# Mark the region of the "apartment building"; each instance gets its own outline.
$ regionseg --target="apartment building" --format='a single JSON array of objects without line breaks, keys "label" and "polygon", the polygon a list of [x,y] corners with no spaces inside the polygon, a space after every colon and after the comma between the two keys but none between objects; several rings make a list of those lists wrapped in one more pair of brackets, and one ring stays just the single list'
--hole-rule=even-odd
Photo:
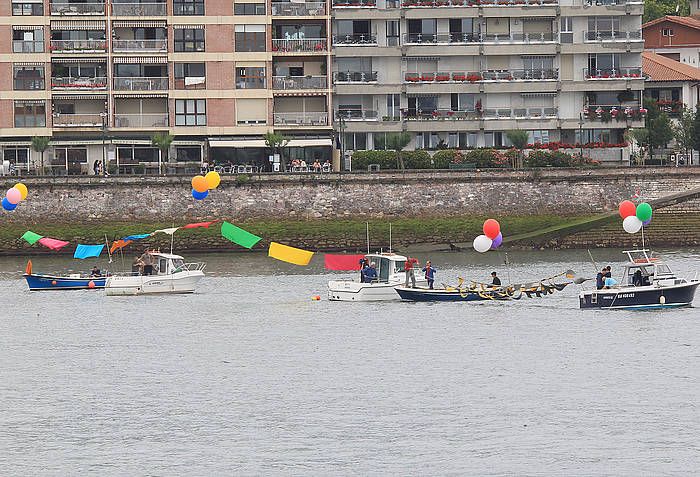
[{"label": "apartment building", "polygon": [[626,128],[643,126],[641,55],[644,45],[641,34],[642,0],[336,0],[333,9],[334,105],[346,150],[383,149],[387,133],[407,131],[414,136],[409,148],[433,149],[451,147],[508,146],[505,132],[516,128],[528,131],[532,143],[560,142],[573,144],[596,143],[599,149],[588,153],[602,160],[626,160],[628,148],[599,146],[623,144]]},{"label": "apartment building", "polygon": [[[331,157],[332,131],[330,8],[326,2],[243,0],[3,0],[0,4],[0,147],[3,159],[18,169],[32,169],[42,156],[29,147],[33,136],[50,136],[52,140],[46,155],[46,168],[57,174],[93,173],[94,163],[108,161],[111,169],[126,173],[157,168],[167,160],[169,170],[179,171],[198,166],[199,162],[240,164],[271,169],[262,134],[276,130],[289,138],[287,158],[304,158],[307,162]],[[151,143],[152,136],[166,132],[176,137],[166,158]]]}]

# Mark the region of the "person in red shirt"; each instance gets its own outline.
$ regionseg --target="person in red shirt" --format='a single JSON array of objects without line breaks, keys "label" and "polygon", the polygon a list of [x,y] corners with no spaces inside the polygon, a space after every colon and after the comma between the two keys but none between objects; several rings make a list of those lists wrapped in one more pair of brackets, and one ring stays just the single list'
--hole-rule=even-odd
[{"label": "person in red shirt", "polygon": [[405,287],[409,288],[409,278],[412,283],[412,287],[415,288],[416,286],[416,282],[414,270],[414,265],[417,265],[418,263],[417,259],[408,257],[405,262],[404,268],[406,277],[405,282]]}]

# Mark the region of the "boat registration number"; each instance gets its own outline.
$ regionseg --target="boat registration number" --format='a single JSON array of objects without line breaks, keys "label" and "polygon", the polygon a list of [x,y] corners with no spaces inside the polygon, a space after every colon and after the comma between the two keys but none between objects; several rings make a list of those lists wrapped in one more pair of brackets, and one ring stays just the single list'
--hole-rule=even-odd
[{"label": "boat registration number", "polygon": [[618,298],[633,298],[635,297],[635,293],[623,293],[618,295]]}]

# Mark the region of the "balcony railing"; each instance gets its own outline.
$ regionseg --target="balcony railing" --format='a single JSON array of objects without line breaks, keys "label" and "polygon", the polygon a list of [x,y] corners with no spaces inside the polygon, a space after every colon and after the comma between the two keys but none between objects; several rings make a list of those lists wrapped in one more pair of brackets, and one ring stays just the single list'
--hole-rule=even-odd
[{"label": "balcony railing", "polygon": [[407,120],[417,120],[421,121],[426,120],[476,120],[480,119],[480,113],[474,110],[466,110],[456,111],[448,109],[437,109],[428,111],[426,110],[417,110],[409,109],[405,111],[404,115]]},{"label": "balcony railing", "polygon": [[404,78],[404,82],[411,83],[438,83],[455,82],[459,83],[468,82],[472,83],[476,82],[491,81],[527,81],[554,80],[558,79],[558,69],[538,69],[534,70],[520,69],[513,70],[482,71],[476,72],[437,72],[405,73]]},{"label": "balcony railing", "polygon": [[113,40],[113,50],[116,52],[167,52],[167,39],[143,40]]},{"label": "balcony railing", "polygon": [[333,0],[333,8],[376,8],[376,0]]},{"label": "balcony railing", "polygon": [[430,111],[416,110],[408,110],[405,114],[406,119],[411,120],[474,120],[521,119],[553,119],[557,118],[558,114],[557,108],[521,108],[517,109],[503,108],[487,108],[480,111],[476,110],[469,110],[457,111],[445,109],[438,109]]},{"label": "balcony railing", "polygon": [[13,80],[14,86],[14,90],[45,90],[45,83],[44,78],[37,78],[33,79],[27,78],[16,78]]},{"label": "balcony railing", "polygon": [[112,3],[112,14],[115,16],[132,16],[136,17],[153,16],[165,16],[167,12],[166,7],[166,3]]},{"label": "balcony railing", "polygon": [[310,38],[308,39],[272,39],[272,48],[273,52],[295,53],[296,52],[327,52],[327,42],[325,38]]},{"label": "balcony railing", "polygon": [[327,89],[327,76],[273,76],[273,90],[293,90],[316,89]]},{"label": "balcony railing", "polygon": [[114,89],[121,91],[160,91],[169,89],[168,77],[114,77]]},{"label": "balcony railing", "polygon": [[641,120],[645,117],[648,111],[642,106],[638,104],[629,105],[620,105],[590,104],[584,106],[581,112],[582,117],[589,121],[596,121],[609,122],[614,120],[618,121]]},{"label": "balcony railing", "polygon": [[401,5],[406,8],[429,7],[461,7],[465,6],[472,7],[477,7],[481,6],[488,7],[517,6],[555,6],[559,4],[558,0],[404,0]]},{"label": "balcony railing", "polygon": [[551,32],[543,32],[539,33],[533,33],[498,35],[467,33],[443,33],[439,34],[431,33],[409,33],[404,35],[404,43],[409,44],[471,44],[475,43],[496,44],[525,44],[555,42],[555,35]]},{"label": "balcony railing", "polygon": [[105,89],[107,85],[106,77],[51,77],[51,89],[65,89],[69,90],[82,89]]},{"label": "balcony railing", "polygon": [[642,35],[641,31],[587,31],[583,33],[585,42],[596,42],[600,41],[607,42],[619,42],[642,41]]},{"label": "balcony railing", "polygon": [[377,46],[377,40],[376,35],[354,34],[352,35],[338,35],[333,37],[333,46]]},{"label": "balcony railing", "polygon": [[536,32],[534,33],[526,33],[503,35],[482,35],[481,42],[486,43],[526,43],[524,44],[536,43],[555,42],[555,35],[551,32]]},{"label": "balcony railing", "polygon": [[340,71],[334,74],[334,83],[369,83],[378,81],[378,75],[377,71],[372,71],[354,72],[348,71],[344,72]]},{"label": "balcony railing", "polygon": [[298,3],[286,1],[272,1],[272,16],[321,16],[326,14],[326,6],[325,2],[312,2]]},{"label": "balcony railing", "polygon": [[104,15],[105,11],[105,6],[104,2],[80,3],[68,3],[64,2],[60,3],[51,3],[50,10],[51,15]]},{"label": "balcony railing", "polygon": [[53,117],[53,127],[102,127],[103,123],[103,118],[104,116],[99,113],[89,113],[85,114],[55,114]]},{"label": "balcony railing", "polygon": [[328,125],[328,112],[287,112],[285,113],[274,113],[273,117],[275,125],[294,126],[324,126]]},{"label": "balcony railing", "polygon": [[40,53],[44,52],[44,41],[35,41],[13,40],[13,53]]},{"label": "balcony railing", "polygon": [[106,51],[106,40],[91,40],[86,39],[82,40],[51,40],[50,45],[51,52],[93,52],[97,51],[99,52]]},{"label": "balcony railing", "polygon": [[379,116],[378,111],[370,110],[341,110],[337,112],[336,117],[341,118],[347,121],[374,121],[378,120]]},{"label": "balcony railing", "polygon": [[143,114],[114,114],[114,126],[117,128],[143,128],[164,127],[168,127],[168,113],[145,113]]},{"label": "balcony railing", "polygon": [[641,68],[637,67],[622,67],[618,68],[595,69],[587,68],[584,69],[584,78],[588,80],[624,79],[643,78]]}]

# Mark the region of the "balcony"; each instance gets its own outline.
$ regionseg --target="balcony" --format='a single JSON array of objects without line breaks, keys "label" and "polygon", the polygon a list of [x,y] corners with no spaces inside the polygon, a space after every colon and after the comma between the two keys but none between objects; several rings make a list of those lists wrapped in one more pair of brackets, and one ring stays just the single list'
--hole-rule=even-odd
[{"label": "balcony", "polygon": [[326,6],[325,2],[309,2],[301,3],[278,1],[272,1],[272,16],[322,16],[326,14]]},{"label": "balcony", "polygon": [[347,71],[343,72],[339,71],[334,74],[334,83],[374,83],[378,81],[378,71],[361,71],[363,72],[355,71]]},{"label": "balcony", "polygon": [[103,123],[104,113],[87,113],[83,114],[53,114],[53,126],[56,127],[102,127]]},{"label": "balcony", "polygon": [[633,42],[642,41],[642,35],[641,31],[586,31],[584,34],[584,42]]},{"label": "balcony", "polygon": [[[512,110],[511,117],[518,119],[557,119],[558,114],[557,108],[550,107],[548,108],[517,108]],[[490,110],[484,110],[484,118],[489,119],[486,113]]]},{"label": "balcony", "polygon": [[447,33],[443,34],[427,33],[409,33],[404,35],[404,43],[408,45],[420,45],[425,44],[429,45],[440,44],[449,44],[460,43],[464,44],[473,43],[478,43],[480,39],[479,35],[474,33]]},{"label": "balcony", "polygon": [[327,42],[325,38],[312,38],[308,39],[272,39],[272,51],[278,53],[323,53],[327,52]]},{"label": "balcony", "polygon": [[273,115],[274,125],[279,126],[328,126],[328,112],[286,112],[284,113],[274,113]]},{"label": "balcony", "polygon": [[469,110],[456,111],[449,109],[437,109],[430,111],[408,109],[404,113],[405,120],[414,121],[441,120],[471,120],[471,121],[480,119],[480,113],[474,110],[468,111]]},{"label": "balcony", "polygon": [[13,40],[13,53],[44,53],[44,41],[37,41]]},{"label": "balcony", "polygon": [[169,89],[168,77],[114,77],[114,90],[121,91],[163,91]]},{"label": "balcony", "polygon": [[51,90],[83,90],[106,89],[107,83],[106,77],[51,77]]},{"label": "balcony", "polygon": [[112,3],[112,15],[115,16],[143,17],[166,16],[167,11],[166,7],[166,3]]},{"label": "balcony", "polygon": [[584,78],[587,80],[607,80],[630,79],[643,79],[642,71],[640,67],[622,67],[618,68],[610,68],[600,69],[584,68]]},{"label": "balcony", "polygon": [[167,128],[169,123],[168,113],[145,113],[141,114],[133,113],[131,114],[114,114],[114,128]]},{"label": "balcony", "polygon": [[430,111],[414,110],[408,110],[405,114],[406,119],[411,120],[425,121],[430,120],[465,120],[469,121],[480,120],[519,119],[556,119],[558,115],[557,108],[521,108],[517,109],[503,108],[487,108],[482,110],[469,110],[457,111],[445,109],[438,109]]},{"label": "balcony", "polygon": [[87,39],[83,40],[50,40],[50,50],[55,53],[67,52],[74,53],[78,53],[82,52],[87,53],[102,53],[106,51],[106,40],[90,40]]},{"label": "balcony", "polygon": [[273,76],[273,90],[301,90],[324,89],[328,89],[327,80],[327,76]]},{"label": "balcony", "polygon": [[378,111],[370,110],[342,110],[337,112],[337,117],[346,121],[377,121],[379,117]]},{"label": "balcony", "polygon": [[513,6],[517,7],[534,6],[558,6],[559,0],[404,0],[401,7],[410,8],[415,8],[422,7],[426,8],[441,7],[504,7]]},{"label": "balcony", "polygon": [[56,2],[52,2],[50,8],[51,15],[65,15],[69,16],[74,15],[105,15],[105,6],[104,2],[82,3]]},{"label": "balcony", "polygon": [[152,39],[148,40],[138,39],[123,40],[113,40],[113,51],[116,53],[126,52],[133,53],[152,53],[167,52],[167,39]]},{"label": "balcony", "polygon": [[376,0],[333,0],[333,8],[376,8]]},{"label": "balcony", "polygon": [[635,120],[640,121],[644,119],[648,111],[644,108],[637,105],[633,106],[609,105],[589,104],[582,109],[582,117],[588,121],[600,121],[606,123],[614,121],[627,121]]},{"label": "balcony", "polygon": [[404,78],[404,83],[463,83],[467,82],[472,83],[490,81],[531,81],[554,80],[558,79],[558,69],[525,70],[521,69],[515,69],[513,70],[500,70],[473,72],[441,72],[405,73]]},{"label": "balcony", "polygon": [[376,46],[378,45],[376,36],[367,34],[354,34],[352,35],[338,35],[333,37],[333,46]]}]

